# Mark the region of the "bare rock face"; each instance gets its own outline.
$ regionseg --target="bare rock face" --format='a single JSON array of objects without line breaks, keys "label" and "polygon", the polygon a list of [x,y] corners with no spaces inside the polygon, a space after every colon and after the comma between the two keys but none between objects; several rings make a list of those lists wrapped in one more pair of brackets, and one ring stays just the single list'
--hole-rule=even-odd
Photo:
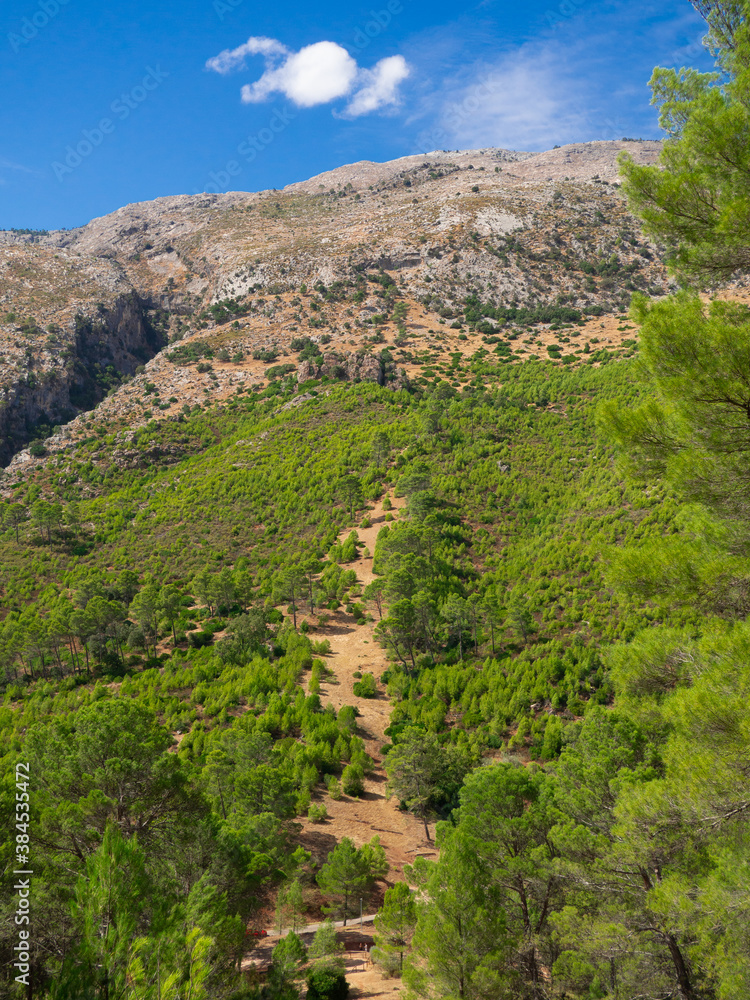
[{"label": "bare rock face", "polygon": [[149,321],[143,304],[134,292],[116,297],[109,307],[100,302],[91,317],[79,312],[66,331],[59,328],[45,340],[44,350],[26,349],[14,378],[7,379],[0,397],[0,465],[5,464],[19,448],[28,441],[33,428],[41,423],[51,426],[66,424],[78,411],[92,409],[105,395],[109,381],[115,383],[121,375],[131,375],[165,345],[165,338]]},{"label": "bare rock face", "polygon": [[381,385],[385,383],[383,364],[378,358],[368,354],[359,354],[350,356],[346,359],[345,366],[348,379],[355,382],[368,381],[375,382]]},{"label": "bare rock face", "polygon": [[322,373],[322,366],[317,366],[310,360],[305,360],[299,364],[297,377],[299,384],[320,377],[319,373]]},{"label": "bare rock face", "polygon": [[404,370],[391,362],[386,362],[372,354],[363,352],[340,355],[334,352],[328,352],[322,356],[322,363],[318,364],[309,359],[300,363],[297,377],[300,384],[313,379],[320,379],[326,377],[332,380],[344,380],[352,382],[371,382],[394,389],[404,388],[408,386],[408,379]]}]

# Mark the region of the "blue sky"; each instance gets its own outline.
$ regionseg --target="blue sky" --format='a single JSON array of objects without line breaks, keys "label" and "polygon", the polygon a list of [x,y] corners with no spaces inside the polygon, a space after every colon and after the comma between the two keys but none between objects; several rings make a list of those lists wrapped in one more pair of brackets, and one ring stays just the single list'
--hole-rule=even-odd
[{"label": "blue sky", "polygon": [[654,64],[711,67],[699,44],[704,24],[686,0],[513,0],[481,0],[458,11],[454,3],[401,0],[313,5],[291,0],[260,4],[253,0],[124,0],[3,0],[0,22],[0,228],[53,228],[77,226],[128,203],[173,194],[280,187],[339,165],[362,159],[386,160],[412,153],[483,146],[539,150],[570,141],[659,136],[655,110],[649,105],[648,79]]}]

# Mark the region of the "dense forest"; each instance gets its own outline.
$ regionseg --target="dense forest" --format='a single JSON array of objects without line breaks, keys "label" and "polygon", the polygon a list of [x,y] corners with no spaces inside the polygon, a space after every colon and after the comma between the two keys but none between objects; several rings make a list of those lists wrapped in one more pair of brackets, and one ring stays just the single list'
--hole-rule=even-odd
[{"label": "dense forest", "polygon": [[[147,423],[124,455],[121,441],[101,424],[71,458],[51,459],[5,498],[0,509],[0,730],[3,896],[0,905],[0,996],[54,1000],[344,1000],[349,990],[333,920],[376,909],[374,962],[414,1000],[739,1000],[750,995],[750,741],[749,594],[750,308],[735,298],[699,296],[750,265],[747,188],[750,99],[750,3],[703,4],[719,74],[656,70],[651,84],[668,140],[659,168],[623,161],[625,192],[649,234],[666,246],[681,292],[655,301],[636,293],[630,309],[641,335],[631,357],[602,356],[593,365],[478,358],[461,390],[439,376],[399,390],[371,383],[334,384],[294,406],[291,381]],[[392,795],[439,853],[423,852],[395,880],[377,830],[308,850],[302,826],[324,827],[333,802],[355,809],[376,766],[361,720],[361,699],[380,699],[388,708],[387,741],[378,747]],[[332,620],[351,631],[368,626],[387,657],[387,670],[357,673],[352,703],[335,708],[321,693],[333,681]],[[287,929],[262,972],[242,964],[259,934],[272,925]],[[377,509],[383,520],[371,552],[362,539]],[[488,314],[478,307],[465,320],[475,326]],[[312,941],[296,932],[320,922]]]}]

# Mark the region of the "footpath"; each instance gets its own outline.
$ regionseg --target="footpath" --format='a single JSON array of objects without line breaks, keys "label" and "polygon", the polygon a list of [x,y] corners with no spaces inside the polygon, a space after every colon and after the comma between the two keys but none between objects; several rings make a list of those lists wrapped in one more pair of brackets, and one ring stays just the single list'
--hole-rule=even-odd
[{"label": "footpath", "polygon": [[[374,636],[378,610],[373,611],[376,621],[359,625],[343,609],[331,614],[327,625],[311,634],[316,640],[327,639],[332,649],[324,660],[332,676],[321,680],[320,693],[321,701],[332,705],[337,711],[346,704],[358,708],[357,731],[374,763],[371,773],[365,778],[365,794],[358,799],[343,795],[337,802],[326,795],[324,800],[329,817],[323,824],[302,819],[301,845],[320,863],[324,863],[328,854],[345,835],[358,847],[378,835],[390,866],[387,882],[389,886],[402,879],[404,865],[412,863],[417,856],[438,857],[433,843],[427,842],[421,821],[409,813],[400,811],[396,799],[387,795],[387,778],[380,749],[388,740],[384,733],[389,724],[390,702],[380,683],[376,698],[362,698],[354,695],[355,673],[372,673],[377,682],[388,666],[388,660]],[[350,996],[367,1000],[394,1000],[402,990],[402,982],[383,978],[379,970],[356,954],[348,953],[347,974],[351,987]],[[346,567],[356,570],[358,581],[363,588],[374,579],[372,564],[378,534],[386,523],[382,499],[369,510],[370,528],[351,527],[341,533],[339,540],[343,542],[354,529],[363,545],[359,553],[370,552]],[[279,936],[276,928],[269,928],[267,935],[243,961],[243,968],[265,968]],[[361,930],[359,914],[347,918],[346,939],[355,947],[369,944],[374,914],[363,915]],[[404,506],[404,498],[391,498],[393,518],[397,519]],[[321,924],[313,923],[297,930],[302,938],[311,937]],[[337,921],[336,928],[343,929],[343,921]]]}]

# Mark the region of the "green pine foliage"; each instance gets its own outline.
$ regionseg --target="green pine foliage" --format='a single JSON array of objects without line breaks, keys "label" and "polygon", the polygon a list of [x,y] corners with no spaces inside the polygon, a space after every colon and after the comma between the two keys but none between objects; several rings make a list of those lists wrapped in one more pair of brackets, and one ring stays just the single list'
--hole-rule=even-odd
[{"label": "green pine foliage", "polygon": [[[357,710],[324,708],[319,692],[327,677],[325,640],[307,638],[323,611],[341,608],[361,623],[371,614],[393,662],[384,676],[358,678],[355,698],[385,693],[391,701],[389,771],[404,803],[427,822],[455,808],[463,775],[486,751],[501,747],[553,764],[563,750],[571,721],[612,698],[600,647],[635,634],[655,614],[640,599],[605,590],[602,554],[625,543],[646,544],[674,533],[677,505],[663,486],[656,490],[621,481],[594,429],[601,398],[632,406],[643,390],[627,361],[572,371],[537,361],[502,370],[485,362],[481,385],[460,395],[444,384],[423,392],[395,392],[375,386],[338,386],[298,408],[278,412],[278,397],[252,398],[144,428],[126,448],[115,433],[97,437],[14,493],[3,508],[2,556],[7,609],[0,628],[4,696],[1,754],[8,769],[27,747],[58,777],[47,793],[41,871],[58,872],[64,809],[74,810],[83,859],[101,848],[109,814],[100,803],[115,797],[105,770],[92,768],[79,788],[58,761],[73,754],[87,714],[133,708],[159,728],[159,779],[174,783],[175,810],[164,815],[162,839],[138,837],[147,871],[160,872],[177,844],[229,928],[220,942],[207,923],[164,923],[158,912],[139,926],[137,949],[115,954],[112,976],[148,977],[167,941],[184,971],[194,956],[196,974],[230,978],[238,931],[279,885],[313,884],[291,825],[302,816],[325,823],[323,796],[357,801],[372,763],[357,732]],[[355,567],[363,547],[353,527],[366,506],[391,491],[406,498],[407,508],[381,530],[375,554],[376,579],[362,594]],[[409,726],[439,757],[427,796],[415,790],[408,766]],[[164,870],[155,883],[176,914],[189,904],[191,880]],[[73,865],[48,910],[72,912],[79,870]],[[72,923],[63,950],[77,976],[87,961]],[[36,973],[44,983],[65,972],[54,960],[40,958]],[[686,607],[667,613],[673,628],[689,628],[696,619]],[[122,759],[140,760],[135,749],[124,748]],[[61,946],[52,929],[47,953]],[[203,809],[204,825],[190,821]],[[299,989],[293,975],[284,988]]]}]

